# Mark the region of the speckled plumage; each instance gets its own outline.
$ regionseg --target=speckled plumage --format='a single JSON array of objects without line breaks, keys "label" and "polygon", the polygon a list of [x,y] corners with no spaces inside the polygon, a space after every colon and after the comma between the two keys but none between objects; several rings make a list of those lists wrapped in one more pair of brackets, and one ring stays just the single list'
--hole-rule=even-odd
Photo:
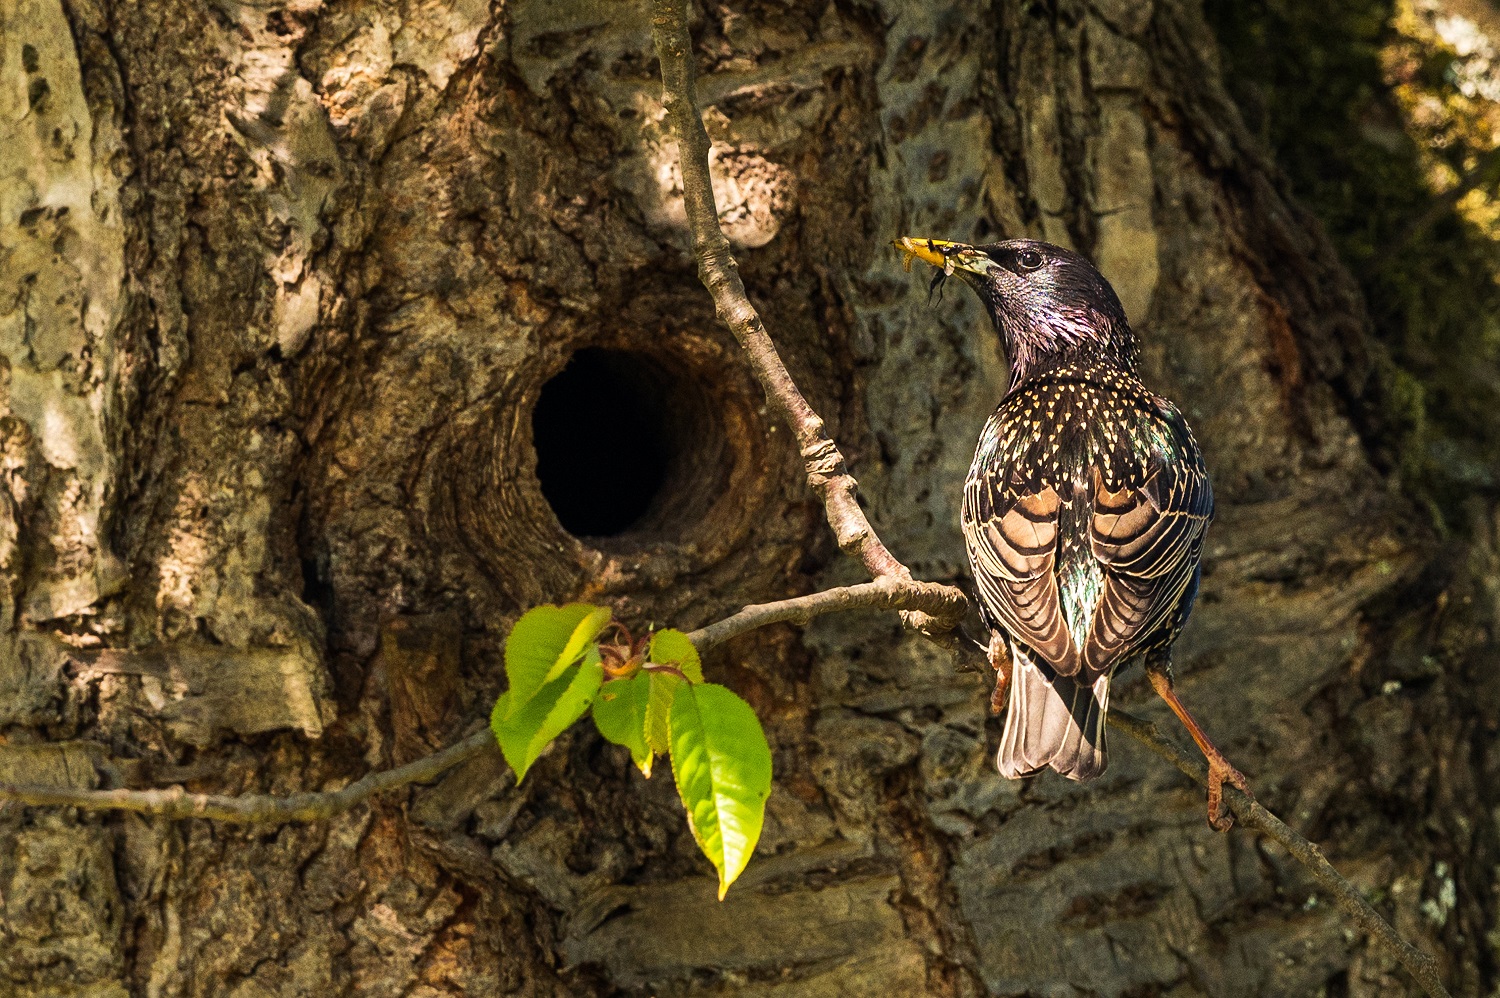
[{"label": "speckled plumage", "polygon": [[[1171,645],[1187,616],[1196,590],[1202,538],[1212,511],[1212,495],[1198,448],[1180,414],[1130,373],[1110,364],[1083,361],[1059,365],[1014,386],[986,425],[964,490],[963,527],[981,606],[988,621],[1008,634],[1016,669],[1010,713],[998,763],[1007,776],[1021,776],[1047,765],[1081,780],[1098,775],[1105,767],[1103,727],[1112,672],[1134,656]],[[1046,739],[1048,701],[1056,709],[1065,703],[1077,729]],[[1028,720],[1038,731],[1028,740]]]},{"label": "speckled plumage", "polygon": [[962,526],[984,620],[1007,640],[1013,664],[1007,720],[997,760],[1001,773],[1016,778],[1049,766],[1071,779],[1090,779],[1105,769],[1104,728],[1111,678],[1117,669],[1141,654],[1161,655],[1157,669],[1169,669],[1165,656],[1187,618],[1197,591],[1202,543],[1213,509],[1212,491],[1197,444],[1177,408],[1145,387],[1135,373],[1135,340],[1112,288],[1083,257],[1048,244],[1019,240],[986,246],[928,243],[930,254],[965,277],[987,305],[1001,337],[1011,369],[1011,386],[981,436],[963,493]]}]

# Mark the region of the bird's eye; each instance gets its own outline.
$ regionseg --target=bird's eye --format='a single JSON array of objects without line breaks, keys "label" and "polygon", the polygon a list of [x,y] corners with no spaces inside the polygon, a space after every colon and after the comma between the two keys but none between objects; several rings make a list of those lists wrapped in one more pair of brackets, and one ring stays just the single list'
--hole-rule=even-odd
[{"label": "bird's eye", "polygon": [[1043,255],[1036,250],[1028,249],[1019,252],[1016,257],[1016,262],[1019,268],[1024,271],[1031,271],[1040,268],[1043,262]]}]

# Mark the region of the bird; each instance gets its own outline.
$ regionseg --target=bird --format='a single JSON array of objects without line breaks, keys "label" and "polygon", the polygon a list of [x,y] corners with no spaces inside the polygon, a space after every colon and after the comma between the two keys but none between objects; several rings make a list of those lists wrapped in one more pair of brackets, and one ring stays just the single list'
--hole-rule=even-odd
[{"label": "bird", "polygon": [[1222,804],[1225,782],[1249,794],[1248,782],[1213,743],[1174,690],[1171,651],[1191,612],[1201,581],[1203,544],[1215,507],[1203,455],[1181,411],[1139,380],[1137,340],[1113,287],[1083,255],[1031,238],[976,245],[936,239],[904,237],[894,242],[904,253],[937,267],[929,294],[955,273],[976,293],[995,326],[1009,366],[1009,387],[982,431],[962,492],[961,526],[996,679],[992,710],[1009,701],[996,766],[1005,778],[1022,778],[1049,768],[1075,781],[1101,776],[1107,765],[1105,725],[1113,676],[1130,663],[1141,659],[1150,684],[1183,724],[1209,764],[1208,822],[1222,832],[1234,823]]}]

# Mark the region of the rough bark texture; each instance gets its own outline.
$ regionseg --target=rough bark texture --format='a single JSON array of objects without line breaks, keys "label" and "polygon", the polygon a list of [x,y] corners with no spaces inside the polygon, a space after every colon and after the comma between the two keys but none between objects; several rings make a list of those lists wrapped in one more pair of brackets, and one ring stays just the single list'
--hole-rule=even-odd
[{"label": "rough bark texture", "polygon": [[[661,110],[645,3],[568,0],[0,1],[0,725],[0,778],[79,785],[277,791],[329,788],[459,739],[501,691],[500,640],[526,606],[578,597],[611,603],[625,620],[695,627],[742,605],[854,580],[802,484],[797,460],[694,278]],[[1194,1],[837,3],[712,3],[695,27],[724,221],[748,286],[797,379],[847,453],[884,540],[922,579],[962,578],[957,505],[974,438],[1005,385],[995,340],[973,301],[958,292],[933,305],[887,244],[893,236],[1043,237],[1093,254],[1144,334],[1151,383],[1178,401],[1201,437],[1220,499],[1199,607],[1177,655],[1179,687],[1267,803],[1325,848],[1411,939],[1441,954],[1456,994],[1496,987],[1496,548],[1493,500],[1476,496],[1473,537],[1443,543],[1372,462],[1384,414],[1361,291],[1226,96],[1204,15]],[[1100,782],[998,779],[986,679],[902,631],[892,615],[862,614],[757,632],[714,653],[706,670],[747,697],[768,724],[778,770],[760,855],[721,905],[667,778],[643,781],[620,751],[580,728],[516,785],[489,753],[436,784],[330,822],[261,830],[16,808],[0,813],[0,992],[19,995],[1059,995],[1399,995],[1407,986],[1273,848],[1205,828],[1201,794],[1121,739]],[[583,347],[609,348],[620,387],[574,403],[601,424],[645,394],[666,398],[656,431],[665,484],[635,527],[607,539],[570,536],[541,494],[530,414],[545,384]],[[609,502],[622,469],[604,453],[591,470],[599,502]],[[1143,682],[1125,683],[1121,705],[1162,717]]]}]

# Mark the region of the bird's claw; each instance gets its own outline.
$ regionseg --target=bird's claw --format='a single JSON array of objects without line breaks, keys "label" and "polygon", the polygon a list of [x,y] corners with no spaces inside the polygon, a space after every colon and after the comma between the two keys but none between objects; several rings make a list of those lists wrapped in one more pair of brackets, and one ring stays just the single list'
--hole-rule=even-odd
[{"label": "bird's claw", "polygon": [[1223,796],[1223,785],[1227,783],[1234,786],[1253,801],[1254,797],[1243,774],[1221,756],[1208,759],[1208,825],[1216,831],[1227,832],[1234,826],[1234,815],[1224,807]]}]

